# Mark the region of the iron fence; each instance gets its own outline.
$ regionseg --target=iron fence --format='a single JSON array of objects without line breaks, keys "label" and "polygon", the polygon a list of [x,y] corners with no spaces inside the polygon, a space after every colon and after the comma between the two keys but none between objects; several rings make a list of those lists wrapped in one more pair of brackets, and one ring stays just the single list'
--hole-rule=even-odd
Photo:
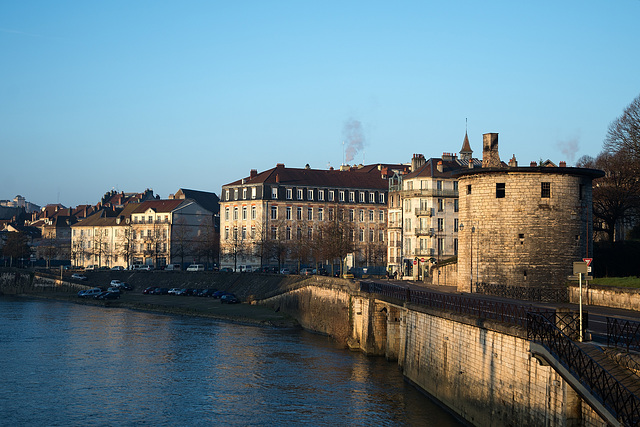
[{"label": "iron fence", "polygon": [[631,350],[640,351],[640,322],[607,317],[607,346],[623,347],[627,349],[627,351]]},{"label": "iron fence", "polygon": [[529,340],[538,342],[548,349],[555,358],[577,378],[591,393],[597,399],[618,419],[625,425],[632,426],[640,426],[640,399],[636,396],[585,352],[555,325],[555,313],[528,313],[527,332]]},{"label": "iron fence", "polygon": [[569,292],[568,288],[536,287],[529,287],[513,286],[485,283],[475,283],[475,292],[482,294],[514,299],[542,302],[569,302]]}]

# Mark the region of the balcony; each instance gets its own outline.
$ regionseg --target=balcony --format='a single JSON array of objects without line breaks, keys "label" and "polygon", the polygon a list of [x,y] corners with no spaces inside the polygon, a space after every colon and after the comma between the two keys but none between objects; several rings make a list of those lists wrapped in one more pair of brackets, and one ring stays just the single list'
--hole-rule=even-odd
[{"label": "balcony", "polygon": [[415,235],[418,236],[433,236],[434,234],[434,229],[432,228],[416,228],[415,231]]},{"label": "balcony", "polygon": [[433,208],[415,208],[415,215],[418,216],[426,216],[430,217],[433,216]]},{"label": "balcony", "polygon": [[448,190],[426,189],[412,189],[410,190],[402,190],[400,193],[403,199],[414,197],[443,197],[458,198],[458,190]]},{"label": "balcony", "polygon": [[402,224],[399,222],[391,221],[390,223],[389,221],[387,228],[390,229],[400,229],[402,228]]}]

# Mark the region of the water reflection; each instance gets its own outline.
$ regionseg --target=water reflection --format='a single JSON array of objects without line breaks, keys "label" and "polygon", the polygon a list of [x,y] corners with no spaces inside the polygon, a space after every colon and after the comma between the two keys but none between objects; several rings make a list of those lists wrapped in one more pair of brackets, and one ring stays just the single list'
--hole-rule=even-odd
[{"label": "water reflection", "polygon": [[327,338],[306,333],[276,330],[217,322],[211,320],[86,306],[46,301],[0,299],[0,342],[4,343],[0,357],[0,406],[8,408],[2,423],[8,425],[272,425],[276,424],[347,425],[458,425],[450,416],[404,382],[396,366],[378,358],[370,358],[338,348]]}]

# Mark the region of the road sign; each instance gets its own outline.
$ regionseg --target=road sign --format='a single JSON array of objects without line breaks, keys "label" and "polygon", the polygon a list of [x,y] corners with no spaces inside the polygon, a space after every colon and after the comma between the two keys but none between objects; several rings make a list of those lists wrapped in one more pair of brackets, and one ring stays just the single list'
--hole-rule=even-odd
[{"label": "road sign", "polygon": [[416,260],[418,259],[414,260],[414,265],[417,265],[418,261]]},{"label": "road sign", "polygon": [[591,266],[590,265],[593,259],[591,258],[583,258],[583,261],[587,263],[587,266]]},{"label": "road sign", "polygon": [[[579,276],[577,274],[575,275],[571,275],[567,276],[567,280],[573,281],[577,281],[579,280]],[[593,277],[588,275],[583,275],[582,278],[582,280],[587,281],[592,281],[593,279]]]},{"label": "road sign", "polygon": [[587,270],[589,274],[590,273],[592,272],[592,267],[588,266]]},{"label": "road sign", "polygon": [[578,273],[587,274],[588,270],[588,264],[585,262],[573,262],[573,272],[574,276],[580,274]]},{"label": "road sign", "polygon": [[421,258],[421,260],[420,261],[424,263],[425,261],[426,263],[426,259],[425,258]]}]

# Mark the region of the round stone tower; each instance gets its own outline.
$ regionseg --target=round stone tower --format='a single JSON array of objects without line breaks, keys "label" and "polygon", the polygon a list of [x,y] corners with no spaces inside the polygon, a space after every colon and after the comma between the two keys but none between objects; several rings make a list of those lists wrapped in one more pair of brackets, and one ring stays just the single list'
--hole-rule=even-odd
[{"label": "round stone tower", "polygon": [[459,189],[459,208],[458,291],[475,292],[475,283],[484,283],[524,287],[553,287],[565,283],[568,275],[572,274],[574,261],[579,261],[592,255],[592,180],[605,174],[600,170],[567,167],[562,161],[559,167],[553,166],[509,167],[498,160],[497,134],[484,134],[483,168],[462,170],[458,175]]}]

